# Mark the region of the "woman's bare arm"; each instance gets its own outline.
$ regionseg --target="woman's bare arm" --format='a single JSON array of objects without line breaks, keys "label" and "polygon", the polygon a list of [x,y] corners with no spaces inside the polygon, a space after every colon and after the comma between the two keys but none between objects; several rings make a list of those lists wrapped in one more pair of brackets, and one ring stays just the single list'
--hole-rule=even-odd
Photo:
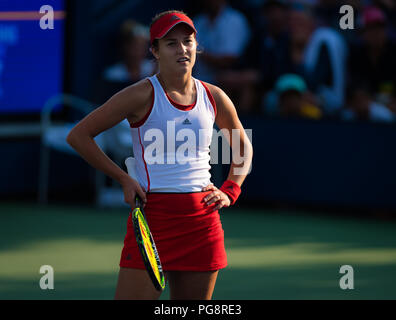
[{"label": "woman's bare arm", "polygon": [[240,121],[234,105],[228,96],[219,88],[213,85],[209,85],[210,90],[216,103],[217,113],[215,121],[219,129],[223,131],[228,142],[232,149],[232,160],[227,180],[231,180],[241,186],[246,177],[249,172],[253,155],[253,147]]},{"label": "woman's bare arm", "polygon": [[[133,119],[138,119],[144,115],[150,106],[153,92],[151,86],[147,80],[143,80],[131,86],[130,86],[119,92],[112,97],[105,103],[82,119],[71,131],[67,137],[67,141],[80,155],[84,159],[93,167],[101,171],[124,186],[127,182],[129,183],[131,179],[128,174],[110,159],[99,147],[94,140],[94,137],[117,124],[126,118]],[[136,190],[145,202],[145,195],[141,194],[143,190]]]},{"label": "woman's bare arm", "polygon": [[[234,105],[228,96],[219,88],[213,85],[207,84],[208,87],[212,94],[216,104],[217,113],[215,121],[218,126],[223,133],[232,150],[232,160],[227,180],[230,180],[241,186],[250,170],[253,154],[253,147],[239,119]],[[211,205],[213,203],[217,203],[213,210],[218,210],[224,207],[228,207],[231,203],[231,198],[226,194],[212,184],[208,185],[201,191],[213,191],[203,199],[207,205]]]}]

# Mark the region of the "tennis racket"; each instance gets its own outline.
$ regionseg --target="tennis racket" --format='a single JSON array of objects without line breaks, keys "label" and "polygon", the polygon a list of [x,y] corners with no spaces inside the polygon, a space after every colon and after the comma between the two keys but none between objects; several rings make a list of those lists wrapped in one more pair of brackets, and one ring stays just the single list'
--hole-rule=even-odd
[{"label": "tennis racket", "polygon": [[[139,196],[136,194],[135,203],[135,208],[132,212],[132,219],[136,240],[146,269],[152,281],[155,288],[160,291],[164,290],[165,286],[165,280],[162,267],[156,246],[148,225],[143,208],[143,204]],[[130,176],[134,178],[136,177],[134,170],[134,158],[128,158],[125,162]]]}]

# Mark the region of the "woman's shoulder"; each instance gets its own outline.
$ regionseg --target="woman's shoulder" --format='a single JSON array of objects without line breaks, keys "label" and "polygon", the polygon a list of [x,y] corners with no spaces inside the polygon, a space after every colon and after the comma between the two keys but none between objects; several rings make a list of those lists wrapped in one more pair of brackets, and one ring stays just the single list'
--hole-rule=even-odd
[{"label": "woman's shoulder", "polygon": [[120,92],[123,92],[126,97],[131,98],[133,95],[133,99],[141,100],[141,99],[145,100],[145,98],[151,97],[153,93],[153,87],[150,81],[147,77],[127,87]]},{"label": "woman's shoulder", "polygon": [[209,95],[209,99],[213,99],[212,103],[215,109],[216,119],[219,120],[219,118],[222,118],[228,114],[233,114],[231,115],[236,116],[235,106],[234,105],[232,101],[228,96],[219,86],[209,83],[201,81],[203,84],[210,92],[211,98]]},{"label": "woman's shoulder", "polygon": [[199,80],[203,85],[205,88],[209,89],[211,94],[213,95],[216,94],[216,95],[221,91],[222,91],[219,87],[215,85],[202,80]]},{"label": "woman's shoulder", "polygon": [[142,113],[149,109],[151,105],[153,96],[153,89],[148,79],[143,79],[127,87],[120,91],[112,97],[109,101],[114,105],[118,106],[119,110],[120,110],[126,114],[128,119],[134,119],[140,117]]},{"label": "woman's shoulder", "polygon": [[120,92],[123,93],[123,99],[129,111],[127,118],[130,124],[140,121],[146,114],[150,109],[152,105],[154,92],[150,81],[146,78],[145,78],[129,86]]},{"label": "woman's shoulder", "polygon": [[210,93],[213,97],[216,103],[216,104],[221,102],[226,96],[225,92],[219,87],[216,85],[200,80],[203,85],[210,91]]}]

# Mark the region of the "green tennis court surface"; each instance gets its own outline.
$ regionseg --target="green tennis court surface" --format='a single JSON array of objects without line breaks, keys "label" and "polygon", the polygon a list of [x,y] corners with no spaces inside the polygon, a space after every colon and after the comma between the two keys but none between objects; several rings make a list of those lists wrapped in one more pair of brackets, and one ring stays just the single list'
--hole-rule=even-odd
[{"label": "green tennis court surface", "polygon": [[[220,272],[213,299],[396,299],[396,223],[387,221],[363,220],[355,218],[342,218],[310,213],[260,210],[245,210],[235,208],[222,210],[221,215],[225,232],[229,266]],[[97,210],[89,207],[61,206],[40,207],[36,205],[0,204],[0,299],[112,299],[116,285],[119,259],[126,229],[127,210]],[[42,265],[51,265],[54,269],[54,290],[41,290],[39,284],[41,275],[38,271]],[[351,265],[354,270],[354,290],[341,290],[338,282],[342,276],[339,272],[341,265]],[[167,299],[169,295],[168,288],[160,299]]]}]

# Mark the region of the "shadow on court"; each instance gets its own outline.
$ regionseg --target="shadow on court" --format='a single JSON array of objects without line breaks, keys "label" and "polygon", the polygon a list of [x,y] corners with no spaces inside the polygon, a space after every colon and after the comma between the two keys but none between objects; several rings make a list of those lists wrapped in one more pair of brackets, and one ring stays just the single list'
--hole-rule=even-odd
[{"label": "shadow on court", "polygon": [[[213,299],[396,299],[396,223],[289,212],[279,212],[260,210],[233,209],[222,210],[221,215],[225,235],[229,266],[220,272]],[[127,209],[99,210],[89,207],[61,206],[42,206],[18,204],[1,204],[0,213],[0,299],[112,299],[117,279],[119,259],[126,229]],[[39,268],[43,265],[51,265],[54,269],[55,290],[41,290],[39,286],[40,275]],[[342,290],[339,286],[340,275],[339,270],[342,265],[351,265],[354,270],[354,290]],[[161,299],[167,299],[169,294],[167,289]]]}]

